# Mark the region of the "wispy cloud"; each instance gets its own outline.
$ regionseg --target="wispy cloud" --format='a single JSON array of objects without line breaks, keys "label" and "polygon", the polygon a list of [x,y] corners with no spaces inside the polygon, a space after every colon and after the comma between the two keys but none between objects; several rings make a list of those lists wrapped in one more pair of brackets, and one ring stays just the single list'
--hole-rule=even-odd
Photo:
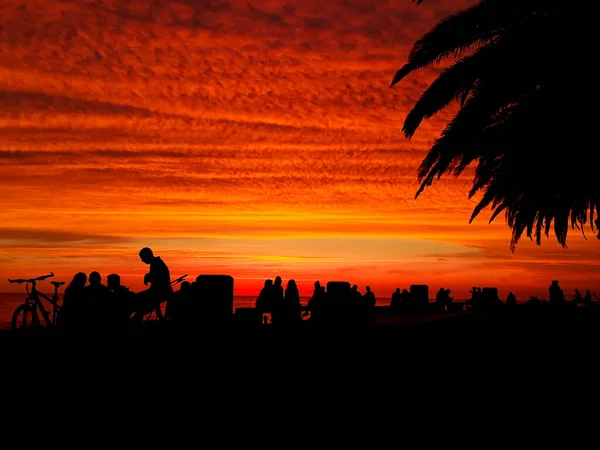
[{"label": "wispy cloud", "polygon": [[[308,283],[315,271],[384,279],[387,273],[422,280],[434,275],[468,288],[470,277],[493,283],[499,273],[507,282],[523,276],[530,283],[567,273],[571,280],[594,280],[594,258],[600,243],[573,235],[568,254],[551,242],[539,248],[525,241],[513,256],[508,251],[509,232],[501,218],[489,227],[484,213],[470,226],[467,222],[476,200],[468,200],[469,177],[441,180],[415,200],[417,167],[453,110],[447,111],[424,123],[411,141],[404,140],[400,130],[407,112],[439,69],[423,71],[390,90],[389,80],[406,59],[412,43],[440,18],[474,0],[429,1],[418,7],[408,0],[356,0],[285,2],[266,0],[252,3],[214,0],[32,1],[3,0],[0,5],[3,21],[0,30],[0,188],[2,195],[0,250],[4,270],[35,268],[41,258],[64,258],[65,275],[78,264],[93,266],[123,265],[126,275],[138,276],[136,247],[150,240],[184,266],[232,271],[250,284],[260,280],[262,271],[291,268]],[[201,260],[194,259],[172,239],[215,238],[221,247],[209,251],[193,244]],[[302,238],[306,251],[301,254],[278,249],[262,250],[268,239]],[[406,252],[393,244],[400,239],[429,242],[408,260],[392,253]],[[315,236],[335,242],[331,255],[322,255]],[[357,250],[355,238],[376,239]],[[375,248],[388,247],[385,258]],[[342,242],[354,249],[348,255]]]}]

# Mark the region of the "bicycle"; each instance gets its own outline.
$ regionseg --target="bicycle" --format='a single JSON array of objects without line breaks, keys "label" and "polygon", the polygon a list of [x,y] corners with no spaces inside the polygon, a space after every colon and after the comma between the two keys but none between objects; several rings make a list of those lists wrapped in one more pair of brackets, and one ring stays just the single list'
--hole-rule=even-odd
[{"label": "bicycle", "polygon": [[[32,327],[46,327],[48,328],[56,326],[56,319],[60,306],[58,303],[58,288],[66,283],[52,280],[51,283],[54,287],[54,294],[51,298],[37,290],[36,283],[55,276],[52,271],[49,274],[29,279],[7,279],[11,283],[26,284],[27,297],[24,303],[18,306],[14,312],[11,321],[11,330],[22,329]],[[52,308],[51,313],[44,308],[41,298],[52,304]],[[40,321],[40,313],[44,321]]]},{"label": "bicycle", "polygon": [[[166,299],[155,308],[149,313],[145,315],[143,320],[144,322],[157,320],[159,321],[166,320],[165,314],[163,313],[161,305],[167,301]],[[170,286],[173,286],[182,282],[188,275],[186,274],[170,282]]]}]

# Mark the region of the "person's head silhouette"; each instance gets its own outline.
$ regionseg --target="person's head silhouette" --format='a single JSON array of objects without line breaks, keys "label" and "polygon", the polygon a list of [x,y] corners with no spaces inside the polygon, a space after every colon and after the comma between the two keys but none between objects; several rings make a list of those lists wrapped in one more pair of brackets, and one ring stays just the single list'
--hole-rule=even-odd
[{"label": "person's head silhouette", "polygon": [[366,286],[365,288],[367,292],[370,292],[370,286]]},{"label": "person's head silhouette", "polygon": [[78,288],[83,288],[85,285],[87,281],[87,275],[83,272],[79,272],[74,275],[74,276],[69,286],[71,287]]},{"label": "person's head silhouette", "polygon": [[279,276],[277,276],[274,283],[276,286],[280,286],[282,283],[282,278]]},{"label": "person's head silhouette", "polygon": [[90,273],[89,278],[89,284],[92,285],[100,285],[101,283],[101,276],[99,272],[95,271],[94,271]]},{"label": "person's head silhouette", "polygon": [[146,264],[150,264],[152,261],[154,257],[153,253],[151,249],[147,247],[145,247],[140,250],[139,255],[141,260]]},{"label": "person's head silhouette", "polygon": [[116,289],[120,287],[120,276],[117,274],[112,273],[107,276],[107,287],[112,290]]}]

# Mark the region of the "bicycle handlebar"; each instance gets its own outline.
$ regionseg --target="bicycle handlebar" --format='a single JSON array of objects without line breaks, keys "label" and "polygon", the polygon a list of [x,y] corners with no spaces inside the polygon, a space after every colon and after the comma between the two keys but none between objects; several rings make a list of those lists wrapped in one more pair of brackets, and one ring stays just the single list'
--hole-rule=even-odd
[{"label": "bicycle handlebar", "polygon": [[189,275],[185,274],[175,280],[171,281],[170,283],[171,285],[179,283],[185,279],[185,278]]},{"label": "bicycle handlebar", "polygon": [[42,281],[48,278],[54,277],[54,273],[50,272],[49,274],[40,276],[35,278],[25,279],[9,279],[7,280],[11,283],[16,283],[20,284],[24,282],[26,283],[30,283],[38,281]]}]

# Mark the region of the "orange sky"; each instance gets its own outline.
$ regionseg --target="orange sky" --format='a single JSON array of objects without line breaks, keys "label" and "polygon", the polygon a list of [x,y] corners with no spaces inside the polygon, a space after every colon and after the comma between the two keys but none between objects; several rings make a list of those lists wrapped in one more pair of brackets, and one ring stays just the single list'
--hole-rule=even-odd
[{"label": "orange sky", "polygon": [[570,234],[566,251],[551,237],[538,246],[526,239],[510,254],[510,232],[502,217],[488,226],[489,210],[472,224],[467,224],[476,199],[468,201],[469,176],[437,182],[415,201],[417,166],[452,111],[424,123],[410,142],[399,132],[406,114],[436,71],[416,73],[392,89],[387,88],[396,70],[405,62],[412,42],[440,18],[473,1],[429,1],[418,7],[407,0],[272,1],[168,0],[71,0],[3,0],[0,4],[0,136],[0,291],[20,291],[6,278],[35,276],[51,271],[67,283],[76,271],[120,272],[124,283],[136,291],[147,268],[136,255],[141,247],[149,246],[169,264],[173,278],[181,274],[225,273],[235,277],[237,294],[256,295],[265,278],[297,279],[302,295],[309,295],[313,281],[346,280],[363,287],[369,283],[378,297],[389,297],[394,288],[429,283],[432,295],[441,286],[452,288],[455,298],[466,298],[470,286],[497,286],[503,298],[511,288],[518,296],[545,295],[551,279],[558,279],[568,295],[576,287],[600,291],[597,257],[600,243],[593,235],[586,241],[577,230]]}]

